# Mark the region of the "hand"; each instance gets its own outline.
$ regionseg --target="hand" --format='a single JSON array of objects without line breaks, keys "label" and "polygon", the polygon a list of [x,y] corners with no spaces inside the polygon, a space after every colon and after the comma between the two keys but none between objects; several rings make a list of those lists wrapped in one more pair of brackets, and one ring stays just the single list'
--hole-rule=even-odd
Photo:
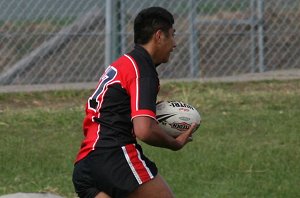
[{"label": "hand", "polygon": [[177,143],[177,148],[173,149],[174,150],[179,150],[184,147],[187,143],[192,141],[192,134],[194,131],[197,125],[198,124],[193,123],[190,128],[181,134],[177,137],[176,136],[176,140],[178,144]]}]

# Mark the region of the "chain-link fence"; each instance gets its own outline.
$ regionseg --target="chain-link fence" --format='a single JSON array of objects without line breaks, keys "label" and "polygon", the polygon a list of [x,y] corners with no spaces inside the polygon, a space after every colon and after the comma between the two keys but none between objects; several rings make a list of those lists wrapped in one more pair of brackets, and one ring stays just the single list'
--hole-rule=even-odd
[{"label": "chain-link fence", "polygon": [[143,8],[151,6],[161,6],[166,8],[174,14],[175,18],[176,37],[177,47],[171,58],[170,62],[159,67],[159,75],[163,78],[204,78],[225,76],[284,69],[300,68],[300,0],[0,0],[0,85],[65,83],[97,81],[106,66],[118,56],[131,50],[133,46],[133,20],[137,13]]}]

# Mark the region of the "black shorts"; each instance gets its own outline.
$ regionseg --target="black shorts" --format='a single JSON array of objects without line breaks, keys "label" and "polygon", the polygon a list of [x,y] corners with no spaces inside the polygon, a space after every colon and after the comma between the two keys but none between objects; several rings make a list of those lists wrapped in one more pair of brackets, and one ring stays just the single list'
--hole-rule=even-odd
[{"label": "black shorts", "polygon": [[127,197],[129,193],[133,192],[138,186],[154,178],[157,174],[157,168],[155,164],[143,155],[142,148],[137,144],[130,144],[119,148],[99,148],[93,151],[86,157],[75,164],[73,174],[73,182],[76,192],[80,198],[94,198],[98,193],[102,191],[114,198],[120,198]]}]

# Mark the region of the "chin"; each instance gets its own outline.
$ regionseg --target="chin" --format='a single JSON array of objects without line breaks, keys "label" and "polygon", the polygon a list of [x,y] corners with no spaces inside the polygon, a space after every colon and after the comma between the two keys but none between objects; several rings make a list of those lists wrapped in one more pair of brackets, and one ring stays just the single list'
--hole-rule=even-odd
[{"label": "chin", "polygon": [[167,63],[169,61],[169,57],[165,58],[167,59],[162,60],[162,63]]}]

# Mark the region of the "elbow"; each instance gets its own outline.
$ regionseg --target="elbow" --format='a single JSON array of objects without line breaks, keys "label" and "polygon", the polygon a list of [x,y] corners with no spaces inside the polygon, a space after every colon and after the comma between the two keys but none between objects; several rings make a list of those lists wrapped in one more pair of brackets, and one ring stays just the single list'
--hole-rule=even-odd
[{"label": "elbow", "polygon": [[151,137],[151,130],[148,128],[143,128],[145,129],[138,128],[140,129],[135,129],[135,136],[140,140],[144,142],[147,142]]},{"label": "elbow", "polygon": [[135,136],[140,140],[146,143],[154,142],[153,141],[153,137],[155,140],[155,135],[153,135],[157,132],[155,131],[157,123],[156,122],[154,119],[144,116],[140,116],[133,119],[133,127]]}]

